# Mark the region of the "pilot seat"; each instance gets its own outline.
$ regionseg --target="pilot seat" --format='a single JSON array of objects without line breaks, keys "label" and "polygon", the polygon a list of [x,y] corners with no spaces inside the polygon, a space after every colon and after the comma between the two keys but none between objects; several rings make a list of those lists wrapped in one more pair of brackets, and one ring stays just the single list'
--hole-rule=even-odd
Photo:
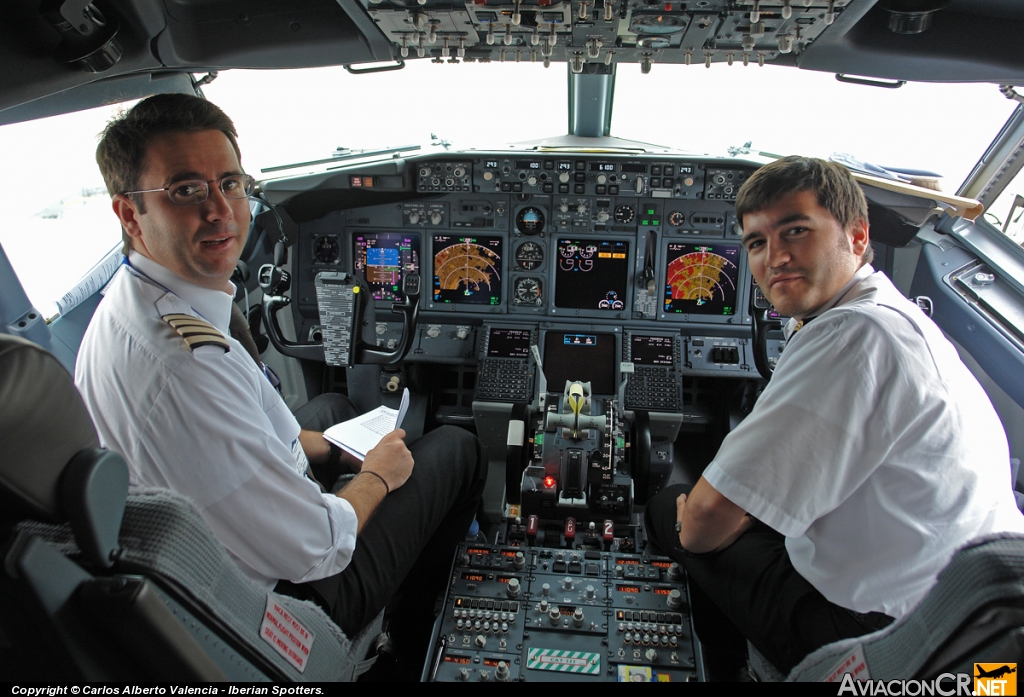
[{"label": "pilot seat", "polygon": [[241,573],[188,501],[165,490],[129,491],[127,466],[119,454],[101,449],[93,425],[68,372],[51,354],[26,340],[0,334],[0,556],[0,680],[352,681],[372,665],[381,633],[382,613],[355,637],[347,637],[317,605],[263,590]]}]

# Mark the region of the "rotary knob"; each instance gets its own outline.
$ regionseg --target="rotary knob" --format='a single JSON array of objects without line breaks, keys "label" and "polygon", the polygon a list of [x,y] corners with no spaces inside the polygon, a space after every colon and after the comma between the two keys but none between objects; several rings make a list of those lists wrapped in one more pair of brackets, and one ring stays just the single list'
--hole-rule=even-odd
[{"label": "rotary knob", "polygon": [[434,225],[439,225],[442,221],[442,214],[438,212],[433,212],[430,217],[431,223]]},{"label": "rotary knob", "polygon": [[508,668],[508,664],[504,661],[499,661],[498,665],[495,672],[495,679],[499,682],[508,682],[510,679],[510,673]]},{"label": "rotary knob", "polygon": [[563,172],[559,174],[559,181],[562,183],[568,183],[570,179],[570,174],[566,172]]},{"label": "rotary knob", "polygon": [[564,214],[569,212],[569,207],[567,204],[563,203],[559,207],[560,212]]},{"label": "rotary knob", "polygon": [[573,590],[574,584],[572,577],[564,577],[562,584],[562,589],[569,591]]},{"label": "rotary knob", "polygon": [[409,212],[409,223],[413,225],[418,224],[420,220],[420,215],[416,212]]},{"label": "rotary knob", "polygon": [[667,572],[668,579],[679,581],[682,577],[682,571],[680,565],[677,563],[673,562],[670,566]]},{"label": "rotary knob", "polygon": [[530,176],[527,180],[527,184],[531,186],[536,186],[538,179],[534,176]]},{"label": "rotary knob", "polygon": [[514,559],[513,564],[516,569],[523,569],[525,566],[525,555],[520,551],[516,553]]},{"label": "rotary knob", "polygon": [[672,589],[667,598],[667,604],[670,609],[676,610],[682,608],[682,599],[680,589]]},{"label": "rotary knob", "polygon": [[599,223],[603,223],[608,221],[610,217],[609,213],[606,211],[601,211],[597,213],[596,218]]},{"label": "rotary knob", "polygon": [[474,639],[474,644],[479,648],[486,648],[487,640],[485,636],[479,633]]},{"label": "rotary knob", "polygon": [[552,607],[548,612],[550,623],[556,627],[560,622],[560,613],[558,608]]},{"label": "rotary knob", "polygon": [[506,591],[509,597],[514,598],[520,596],[520,581],[516,578],[511,578],[506,586]]},{"label": "rotary knob", "polygon": [[441,328],[437,325],[429,325],[426,332],[429,338],[437,338],[440,334]]},{"label": "rotary knob", "polygon": [[573,622],[576,627],[582,627],[584,620],[584,614],[582,608],[576,608],[572,616]]}]

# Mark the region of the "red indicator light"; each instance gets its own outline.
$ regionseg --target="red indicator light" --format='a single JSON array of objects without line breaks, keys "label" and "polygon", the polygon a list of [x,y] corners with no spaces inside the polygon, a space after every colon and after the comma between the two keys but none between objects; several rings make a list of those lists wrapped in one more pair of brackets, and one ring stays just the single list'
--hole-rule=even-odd
[{"label": "red indicator light", "polygon": [[553,488],[555,484],[555,480],[552,476],[548,476],[544,478],[544,484],[546,488]]}]

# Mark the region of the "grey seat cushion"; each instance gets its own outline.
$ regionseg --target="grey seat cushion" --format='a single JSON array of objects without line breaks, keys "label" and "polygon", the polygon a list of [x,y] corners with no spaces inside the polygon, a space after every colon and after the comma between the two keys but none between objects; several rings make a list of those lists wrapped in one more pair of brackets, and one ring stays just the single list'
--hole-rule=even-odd
[{"label": "grey seat cushion", "polygon": [[[122,552],[114,571],[148,576],[181,597],[189,599],[217,622],[221,631],[226,631],[279,668],[282,674],[296,681],[351,681],[368,667],[364,660],[381,630],[382,614],[356,637],[350,639],[316,604],[273,593],[273,599],[305,627],[313,637],[305,670],[301,673],[259,636],[267,604],[268,592],[255,584],[239,570],[190,503],[184,499],[166,490],[135,490],[128,498],[120,534]],[[68,527],[28,522],[20,526],[48,540],[65,554],[75,559],[79,552]]]}]

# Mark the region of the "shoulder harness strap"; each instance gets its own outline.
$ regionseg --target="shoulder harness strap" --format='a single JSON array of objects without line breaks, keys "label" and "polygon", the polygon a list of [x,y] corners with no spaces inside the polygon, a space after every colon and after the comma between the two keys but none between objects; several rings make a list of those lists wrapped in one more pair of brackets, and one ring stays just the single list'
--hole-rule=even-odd
[{"label": "shoulder harness strap", "polygon": [[214,345],[223,348],[226,352],[230,352],[230,346],[222,333],[208,322],[200,318],[186,314],[168,314],[161,317],[166,322],[182,336],[187,346],[193,351],[201,346]]}]

